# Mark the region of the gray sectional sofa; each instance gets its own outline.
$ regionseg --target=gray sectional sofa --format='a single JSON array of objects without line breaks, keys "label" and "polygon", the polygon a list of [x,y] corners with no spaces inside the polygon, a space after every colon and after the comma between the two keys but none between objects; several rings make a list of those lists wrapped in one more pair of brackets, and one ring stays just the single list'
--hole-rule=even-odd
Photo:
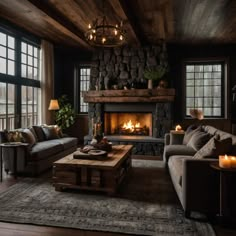
[{"label": "gray sectional sofa", "polygon": [[[12,131],[7,131],[1,132],[1,142],[12,142],[19,141],[24,142],[30,144],[26,147],[28,148],[22,147],[17,148],[17,172],[22,173],[33,176],[39,175],[39,174],[52,167],[52,163],[57,160],[73,152],[77,149],[77,138],[73,137],[69,137],[61,133],[60,129],[56,126],[49,126],[43,125],[41,126],[33,126],[29,128],[25,129],[20,129]],[[8,172],[13,172],[13,150],[10,148],[3,148],[3,157],[4,169]]]},{"label": "gray sectional sofa", "polygon": [[210,166],[210,163],[214,162],[218,162],[218,156],[226,154],[236,155],[236,136],[222,131],[210,126],[200,126],[196,127],[190,126],[184,134],[169,133],[165,135],[165,144],[163,158],[166,163],[168,169],[175,189],[184,210],[186,217],[190,217],[192,211],[202,212],[208,215],[214,215],[219,212],[219,173]]}]

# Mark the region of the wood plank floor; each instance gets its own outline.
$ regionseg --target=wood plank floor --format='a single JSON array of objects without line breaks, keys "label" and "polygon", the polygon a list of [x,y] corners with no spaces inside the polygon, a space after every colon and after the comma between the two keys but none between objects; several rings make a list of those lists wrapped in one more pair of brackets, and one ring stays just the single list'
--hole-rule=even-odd
[{"label": "wood plank floor", "polygon": [[[63,228],[57,227],[39,226],[24,224],[20,224],[8,223],[0,222],[0,236],[56,236],[110,236],[118,236],[131,235],[129,234],[121,234],[117,233],[103,232],[83,230]],[[214,227],[217,236],[235,236],[236,234],[236,229],[231,229],[227,227],[223,227],[216,224]],[[5,190],[18,181],[20,181],[22,177],[19,177],[16,181],[11,175],[7,176],[4,172],[3,177],[3,181],[0,185],[0,192],[4,191]],[[148,158],[148,157],[137,156],[133,158],[141,159]],[[153,156],[149,158],[153,160]]]}]

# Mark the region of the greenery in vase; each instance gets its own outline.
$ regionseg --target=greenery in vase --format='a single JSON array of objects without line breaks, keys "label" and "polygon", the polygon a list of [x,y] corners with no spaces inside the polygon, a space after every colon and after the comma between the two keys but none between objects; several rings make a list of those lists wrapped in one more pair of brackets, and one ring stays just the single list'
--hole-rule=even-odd
[{"label": "greenery in vase", "polygon": [[56,113],[56,124],[63,130],[70,127],[75,121],[75,112],[72,106],[69,102],[67,96],[68,95],[62,95],[59,99],[58,97],[59,109]]},{"label": "greenery in vase", "polygon": [[158,80],[162,78],[165,74],[167,71],[168,70],[164,67],[160,65],[154,68],[147,68],[144,72],[144,78],[150,80]]}]

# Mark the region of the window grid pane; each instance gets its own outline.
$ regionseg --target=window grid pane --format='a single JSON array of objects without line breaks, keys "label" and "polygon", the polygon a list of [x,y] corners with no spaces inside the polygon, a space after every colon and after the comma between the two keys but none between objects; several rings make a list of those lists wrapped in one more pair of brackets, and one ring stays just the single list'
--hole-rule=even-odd
[{"label": "window grid pane", "polygon": [[15,74],[15,40],[14,38],[3,33],[0,33],[0,73],[14,76]]},{"label": "window grid pane", "polygon": [[82,94],[84,91],[88,91],[89,89],[90,73],[90,68],[86,67],[82,68],[80,68],[80,112],[83,113],[89,112],[88,111],[88,104],[83,101],[83,97]]},{"label": "window grid pane", "polygon": [[203,110],[205,117],[222,117],[223,114],[222,109],[222,101],[221,93],[222,95],[223,73],[223,64],[218,63],[196,64],[192,63],[190,64],[186,64],[186,102],[185,100],[186,106],[186,115],[189,116],[189,109],[199,109]]},{"label": "window grid pane", "polygon": [[38,74],[39,67],[38,69],[39,62],[39,58],[38,53],[39,55],[39,49],[36,47],[34,47],[28,43],[22,42],[21,45],[21,68],[22,68],[21,72],[21,76],[25,78],[37,80],[39,80],[39,72]]}]

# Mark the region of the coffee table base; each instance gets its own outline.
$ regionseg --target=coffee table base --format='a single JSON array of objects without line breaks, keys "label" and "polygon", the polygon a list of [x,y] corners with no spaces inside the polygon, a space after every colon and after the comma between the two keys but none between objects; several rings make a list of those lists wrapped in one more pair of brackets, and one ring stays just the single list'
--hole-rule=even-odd
[{"label": "coffee table base", "polygon": [[131,167],[131,155],[128,155],[126,159],[116,168],[109,169],[97,168],[90,166],[83,166],[75,167],[70,165],[66,166],[54,165],[53,168],[53,184],[56,191],[62,191],[67,188],[76,189],[98,191],[102,191],[112,195],[115,194],[118,187],[129,171]]}]

